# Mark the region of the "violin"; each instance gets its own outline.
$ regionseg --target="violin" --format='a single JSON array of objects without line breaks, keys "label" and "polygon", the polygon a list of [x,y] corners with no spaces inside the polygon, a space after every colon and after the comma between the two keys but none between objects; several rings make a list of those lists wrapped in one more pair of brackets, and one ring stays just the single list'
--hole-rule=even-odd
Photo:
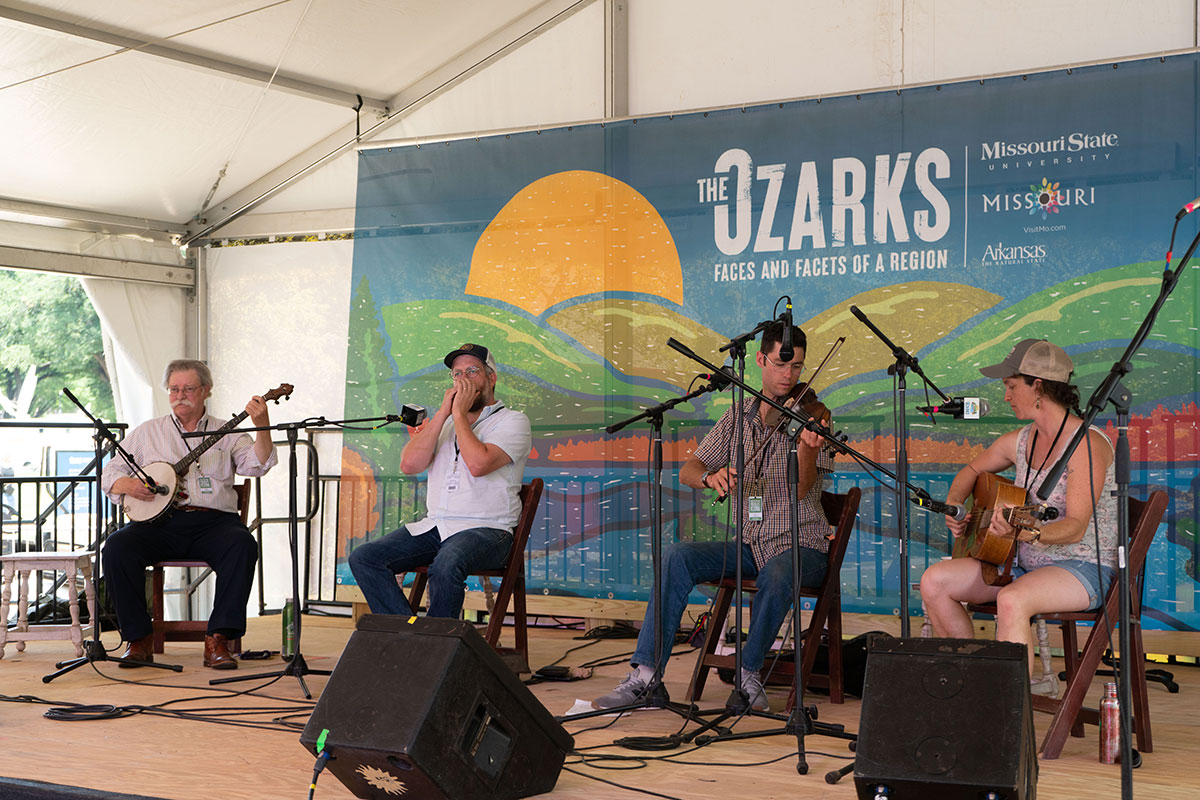
[{"label": "violin", "polygon": [[[816,391],[812,388],[812,384],[845,341],[845,337],[839,337],[814,372],[810,381],[797,383],[780,404],[788,409],[799,408],[803,414],[817,421],[823,426],[827,426],[831,418],[831,412],[817,397]],[[750,456],[745,459],[745,464],[749,465],[762,451],[778,431],[787,417],[774,407],[768,407],[763,423],[770,429],[768,434],[758,445]],[[724,502],[728,495],[720,495],[712,502],[711,507]]]},{"label": "violin", "polygon": [[[780,404],[789,409],[798,408],[806,415],[823,423],[827,423],[831,417],[830,411],[822,402],[817,399],[817,393],[811,387],[811,382],[801,382],[796,384]],[[763,422],[771,429],[767,439],[778,431],[782,424],[784,416],[779,410],[769,406]]]}]

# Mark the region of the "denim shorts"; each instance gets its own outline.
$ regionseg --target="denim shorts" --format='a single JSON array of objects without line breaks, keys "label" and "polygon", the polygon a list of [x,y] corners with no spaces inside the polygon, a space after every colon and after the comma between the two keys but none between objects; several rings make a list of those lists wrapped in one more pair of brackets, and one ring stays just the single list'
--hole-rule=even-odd
[{"label": "denim shorts", "polygon": [[[1097,586],[1097,563],[1092,561],[1070,559],[1056,562],[1048,566],[1055,566],[1070,572],[1088,592],[1089,607],[1085,610],[1098,610],[1112,583],[1116,576],[1115,568],[1105,565],[1100,566],[1102,577],[1102,585]],[[1012,573],[1015,578],[1031,571],[1014,563]]]}]

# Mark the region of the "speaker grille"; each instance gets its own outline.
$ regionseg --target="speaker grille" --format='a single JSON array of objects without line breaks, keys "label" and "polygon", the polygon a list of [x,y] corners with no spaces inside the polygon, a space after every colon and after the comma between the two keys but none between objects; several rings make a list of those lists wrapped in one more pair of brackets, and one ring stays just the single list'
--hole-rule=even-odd
[{"label": "speaker grille", "polygon": [[474,798],[505,800],[551,791],[567,754],[574,748],[572,738],[505,665],[472,626],[462,621],[368,615],[360,619],[301,736],[301,742],[315,755],[315,744],[325,731],[325,748],[333,757],[327,768],[358,797],[394,800],[398,796],[459,799]]},{"label": "speaker grille", "polygon": [[988,790],[1013,800],[1032,800],[1036,795],[1037,767],[1025,647],[1014,643],[948,639],[891,639],[873,643],[868,657],[854,775],[860,798],[874,798],[876,785],[888,785],[891,800],[983,797]]}]

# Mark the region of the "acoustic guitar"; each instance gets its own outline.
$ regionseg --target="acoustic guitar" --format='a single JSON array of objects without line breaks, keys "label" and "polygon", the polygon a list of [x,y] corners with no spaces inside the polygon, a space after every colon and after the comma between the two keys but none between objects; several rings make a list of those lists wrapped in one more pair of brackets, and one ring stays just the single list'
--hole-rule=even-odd
[{"label": "acoustic guitar", "polygon": [[[243,421],[249,414],[244,410],[232,418],[210,436],[206,437],[183,458],[173,464],[161,461],[148,463],[142,468],[155,482],[166,489],[149,500],[143,500],[127,495],[123,496],[122,506],[128,519],[137,522],[155,522],[167,517],[180,502],[182,491],[185,484],[184,477],[200,456]],[[263,400],[279,402],[280,397],[289,398],[294,389],[293,385],[285,383],[263,395]]]},{"label": "acoustic guitar", "polygon": [[[985,583],[1002,586],[1012,582],[1011,567],[1016,551],[1017,538],[997,535],[989,529],[993,515],[998,510],[1014,529],[1035,531],[1040,530],[1042,520],[1038,514],[1044,513],[1041,504],[1029,504],[1027,492],[1006,478],[990,473],[982,473],[977,477],[972,494],[973,502],[965,531],[956,541],[952,553],[953,557],[971,557],[981,562]],[[1007,503],[1012,505],[1007,508],[997,508]]]}]

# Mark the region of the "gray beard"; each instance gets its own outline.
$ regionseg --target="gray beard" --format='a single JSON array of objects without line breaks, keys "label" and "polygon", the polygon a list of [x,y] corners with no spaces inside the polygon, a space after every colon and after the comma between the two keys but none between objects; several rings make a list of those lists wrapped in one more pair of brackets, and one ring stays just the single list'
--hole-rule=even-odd
[{"label": "gray beard", "polygon": [[467,413],[476,413],[482,410],[486,406],[485,399],[482,395],[479,395]]}]

